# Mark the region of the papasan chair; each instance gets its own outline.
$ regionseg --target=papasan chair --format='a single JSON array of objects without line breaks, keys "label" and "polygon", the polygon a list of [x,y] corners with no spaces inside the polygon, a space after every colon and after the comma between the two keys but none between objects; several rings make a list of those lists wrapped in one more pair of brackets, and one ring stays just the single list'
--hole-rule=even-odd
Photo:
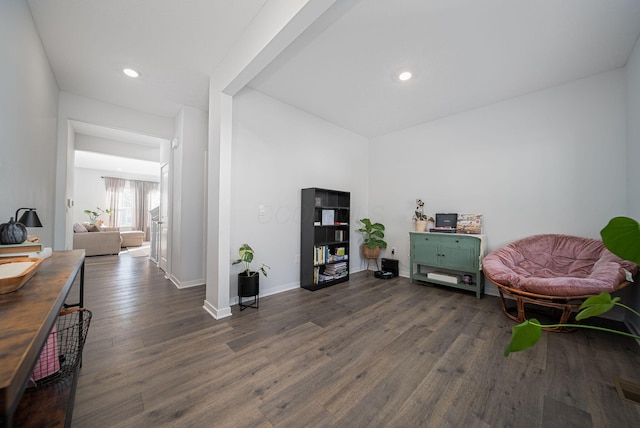
[{"label": "papasan chair", "polygon": [[[559,324],[567,323],[572,313],[576,312],[584,299],[602,292],[612,293],[621,289],[630,283],[633,277],[638,271],[638,266],[631,262],[621,259],[609,251],[600,240],[557,234],[541,234],[518,240],[491,252],[483,260],[483,272],[486,278],[498,287],[505,316],[522,323],[526,318],[525,303],[561,310]],[[515,308],[508,307],[505,297],[515,300]],[[548,330],[564,331],[562,327]]]}]

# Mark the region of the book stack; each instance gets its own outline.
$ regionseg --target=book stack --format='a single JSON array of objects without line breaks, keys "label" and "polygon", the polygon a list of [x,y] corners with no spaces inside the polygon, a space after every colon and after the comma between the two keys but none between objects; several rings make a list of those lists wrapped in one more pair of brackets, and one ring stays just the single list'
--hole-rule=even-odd
[{"label": "book stack", "polygon": [[331,263],[341,261],[347,260],[348,256],[344,247],[336,247],[338,248],[334,248],[333,252],[334,253],[329,255],[326,261],[327,263]]},{"label": "book stack", "polygon": [[38,257],[33,253],[38,253],[44,250],[41,243],[25,242],[21,244],[16,244],[0,245],[0,257]]},{"label": "book stack", "polygon": [[340,278],[348,274],[347,267],[347,262],[340,262],[338,263],[332,264],[325,267],[323,274],[326,277],[330,279],[335,279]]}]

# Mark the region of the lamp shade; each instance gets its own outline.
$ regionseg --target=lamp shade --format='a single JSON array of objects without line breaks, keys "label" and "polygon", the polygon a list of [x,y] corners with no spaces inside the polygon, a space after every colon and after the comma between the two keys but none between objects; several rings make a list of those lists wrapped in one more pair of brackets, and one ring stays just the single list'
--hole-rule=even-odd
[{"label": "lamp shade", "polygon": [[[27,227],[42,227],[42,224],[34,208],[19,208],[16,212],[15,218],[17,219],[17,222],[22,224]],[[18,220],[18,216],[20,210],[27,210],[22,215]]]}]

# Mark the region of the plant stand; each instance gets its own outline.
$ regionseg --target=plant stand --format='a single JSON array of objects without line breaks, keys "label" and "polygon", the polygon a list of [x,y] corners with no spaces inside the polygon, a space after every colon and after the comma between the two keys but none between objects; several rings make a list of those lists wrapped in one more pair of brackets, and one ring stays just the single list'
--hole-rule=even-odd
[{"label": "plant stand", "polygon": [[365,245],[364,245],[360,248],[362,248],[362,252],[364,257],[367,261],[367,266],[366,270],[369,271],[369,265],[371,260],[374,260],[376,265],[377,271],[381,270],[380,269],[378,263],[378,259],[380,255],[381,250],[380,247],[370,248]]},{"label": "plant stand", "polygon": [[367,265],[366,270],[369,271],[369,265],[371,260],[374,260],[375,262],[377,271],[381,270],[380,269],[378,263],[378,259],[376,258],[366,258],[367,262]]},{"label": "plant stand", "polygon": [[[259,308],[259,276],[257,272],[251,272],[252,275],[248,276],[243,272],[238,274],[238,288],[239,306],[241,311],[248,307],[253,308]],[[253,297],[253,302],[247,305],[243,301],[243,297]]]}]

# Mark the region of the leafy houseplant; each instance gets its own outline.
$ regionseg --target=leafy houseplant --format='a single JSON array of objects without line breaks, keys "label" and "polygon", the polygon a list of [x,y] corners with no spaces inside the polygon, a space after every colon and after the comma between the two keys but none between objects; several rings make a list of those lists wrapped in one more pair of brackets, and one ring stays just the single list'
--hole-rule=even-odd
[{"label": "leafy houseplant", "polygon": [[384,236],[385,226],[380,223],[372,223],[370,219],[364,218],[358,221],[362,222],[362,227],[356,230],[364,235],[363,245],[369,248],[373,249],[377,247],[382,248],[387,248],[387,243],[383,240]]},{"label": "leafy houseplant", "polygon": [[256,271],[251,271],[250,266],[254,258],[254,251],[249,245],[245,243],[239,249],[239,258],[231,263],[234,265],[238,264],[242,264],[244,268],[243,272],[240,273],[246,276],[256,276],[261,272],[266,278],[267,273],[265,268],[270,269],[270,267],[264,264]]},{"label": "leafy houseplant", "polygon": [[384,239],[384,234],[385,226],[380,223],[372,223],[370,219],[366,218],[358,220],[363,224],[357,231],[363,234],[364,238],[362,248],[364,257],[368,259],[377,259],[380,253],[380,249],[387,247],[387,243]]},{"label": "leafy houseplant", "polygon": [[88,215],[91,223],[95,223],[98,219],[98,217],[104,214],[108,214],[109,215],[113,214],[113,210],[111,209],[102,209],[98,206],[95,211],[89,210],[84,210],[84,213]]},{"label": "leafy houseplant", "polygon": [[[256,271],[251,271],[250,266],[254,258],[254,250],[246,243],[239,247],[239,258],[232,263],[233,265],[242,264],[244,268],[243,272],[238,273],[238,292],[240,308],[242,310],[247,307],[258,307],[257,298],[259,294],[259,273],[262,273],[266,277],[268,272],[265,270],[271,268],[264,264]],[[252,306],[243,305],[242,298],[245,297],[252,297],[253,295],[255,304]]]},{"label": "leafy houseplant", "polygon": [[[635,220],[625,217],[614,217],[600,232],[605,247],[614,254],[621,258],[640,265],[640,224]],[[512,328],[512,337],[504,352],[505,357],[512,353],[528,349],[536,344],[541,336],[543,328],[563,327],[593,329],[640,339],[640,336],[621,331],[595,326],[579,324],[565,324],[543,325],[536,319],[530,319]],[[606,313],[616,305],[640,317],[640,313],[633,309],[619,302],[619,297],[611,298],[610,293],[601,293],[600,295],[589,297],[579,307],[580,311],[576,316],[577,321]]]}]

